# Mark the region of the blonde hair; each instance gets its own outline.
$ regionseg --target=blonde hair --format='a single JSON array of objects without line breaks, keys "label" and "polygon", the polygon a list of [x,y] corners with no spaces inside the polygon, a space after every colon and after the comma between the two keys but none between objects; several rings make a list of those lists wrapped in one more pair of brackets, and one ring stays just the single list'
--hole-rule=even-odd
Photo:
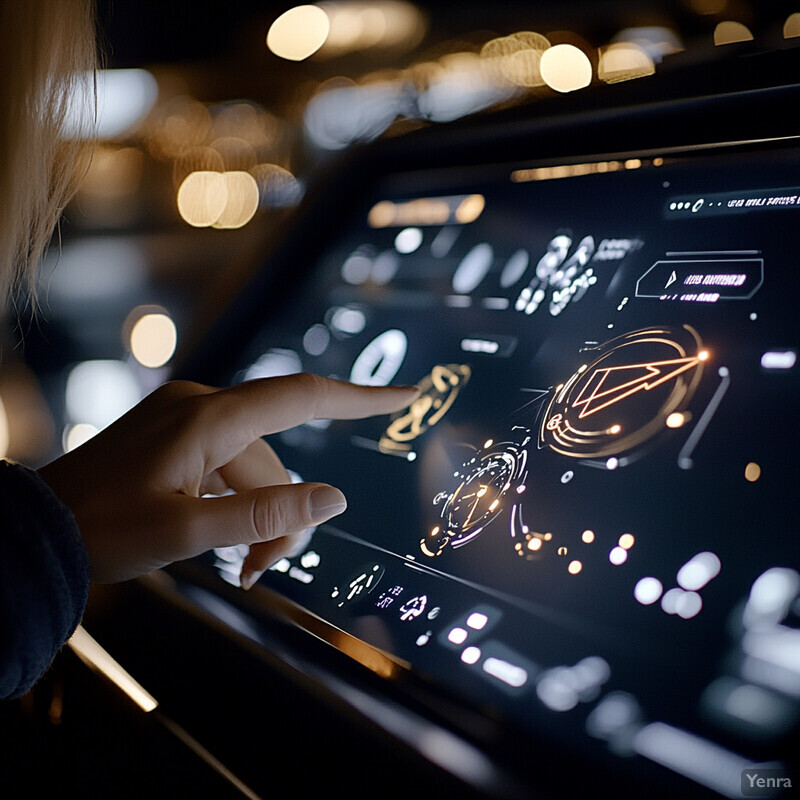
[{"label": "blonde hair", "polygon": [[65,137],[68,115],[74,112],[75,96],[89,103],[93,101],[93,78],[97,64],[94,0],[0,0],[0,314],[11,291],[25,284],[32,288],[35,269],[49,243],[62,211],[73,194],[90,156],[91,146],[83,137]]}]

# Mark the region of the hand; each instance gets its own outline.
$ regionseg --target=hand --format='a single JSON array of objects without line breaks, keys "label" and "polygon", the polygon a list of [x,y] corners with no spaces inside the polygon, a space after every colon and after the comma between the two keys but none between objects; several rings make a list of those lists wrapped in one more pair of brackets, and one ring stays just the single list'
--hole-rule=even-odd
[{"label": "hand", "polygon": [[242,569],[242,585],[247,589],[266,568],[283,556],[294,554],[308,542],[309,529],[346,510],[346,500],[340,490],[323,483],[292,484],[284,466],[262,437],[314,419],[350,419],[388,413],[407,406],[418,394],[414,387],[365,387],[307,374],[248,381],[223,391],[189,382],[166,383],[94,438],[41,469],[40,474],[76,517],[89,554],[91,580],[99,582],[122,581],[220,546],[247,544],[252,547]]}]

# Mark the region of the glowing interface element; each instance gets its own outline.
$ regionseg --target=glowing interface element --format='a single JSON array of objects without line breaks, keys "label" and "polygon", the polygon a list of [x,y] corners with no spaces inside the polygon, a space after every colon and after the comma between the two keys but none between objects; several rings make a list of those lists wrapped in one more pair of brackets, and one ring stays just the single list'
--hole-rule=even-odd
[{"label": "glowing interface element", "polygon": [[371,341],[357,357],[351,369],[350,381],[356,384],[374,386],[385,386],[391,383],[404,361],[408,344],[406,335],[399,329],[391,329],[384,332]]},{"label": "glowing interface element", "polygon": [[372,563],[358,571],[340,587],[335,585],[330,595],[340,608],[358,599],[363,595],[369,594],[377,585],[383,576],[385,569],[380,563]]},{"label": "glowing interface element", "polygon": [[680,329],[654,327],[628,333],[592,349],[594,360],[581,366],[566,382],[556,388],[540,428],[540,442],[563,455],[580,458],[593,458],[615,456],[635,448],[668,427],[674,427],[675,414],[683,414],[694,394],[709,354],[703,347],[698,334],[687,325]]},{"label": "glowing interface element", "polygon": [[408,408],[394,414],[378,446],[385,451],[410,450],[410,443],[440,421],[449,410],[470,378],[471,370],[468,365],[449,364],[434,366],[430,374],[419,383],[420,395]]},{"label": "glowing interface element", "polygon": [[521,442],[505,442],[495,443],[491,440],[456,472],[455,477],[460,481],[453,493],[441,492],[434,499],[434,505],[442,504],[439,515],[440,521],[420,542],[421,552],[431,557],[440,555],[449,543],[454,548],[460,547],[477,537],[504,509],[507,502],[512,502],[512,516],[518,513],[516,500],[523,493],[527,474],[527,445],[530,440],[529,430],[517,428],[525,434]]}]

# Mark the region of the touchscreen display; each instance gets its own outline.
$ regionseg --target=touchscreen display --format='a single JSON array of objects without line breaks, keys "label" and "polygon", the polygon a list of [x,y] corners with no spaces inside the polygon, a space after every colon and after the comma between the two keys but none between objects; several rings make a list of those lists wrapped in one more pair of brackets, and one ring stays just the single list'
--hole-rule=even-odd
[{"label": "touchscreen display", "polygon": [[[347,494],[349,510],[316,531],[306,551],[275,564],[259,581],[345,633],[369,644],[446,694],[533,734],[518,738],[520,758],[531,758],[536,735],[612,759],[644,758],[720,793],[739,797],[743,771],[755,765],[781,776],[792,764],[800,695],[800,547],[798,543],[798,274],[800,270],[800,157],[786,149],[612,158],[556,166],[480,168],[387,176],[349,217],[320,260],[232,367],[229,381],[306,371],[372,385],[417,384],[422,392],[410,407],[390,416],[357,421],[317,421],[274,437],[269,441],[298,479],[331,482]],[[223,579],[236,583],[243,549],[223,548],[209,558]]]}]

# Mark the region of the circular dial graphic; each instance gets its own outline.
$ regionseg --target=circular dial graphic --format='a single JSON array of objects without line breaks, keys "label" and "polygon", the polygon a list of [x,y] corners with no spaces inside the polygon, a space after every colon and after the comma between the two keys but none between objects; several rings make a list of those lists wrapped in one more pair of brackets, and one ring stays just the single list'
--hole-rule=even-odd
[{"label": "circular dial graphic", "polygon": [[563,384],[557,387],[544,416],[540,430],[540,442],[563,455],[580,458],[597,458],[620,455],[639,446],[668,427],[679,427],[688,417],[687,409],[702,375],[703,365],[709,358],[709,352],[704,349],[697,333],[687,325],[681,328],[652,327],[628,333],[589,350],[591,361],[583,365]]},{"label": "circular dial graphic", "polygon": [[350,381],[355,384],[374,386],[386,386],[391,383],[404,361],[408,344],[406,335],[400,329],[390,329],[382,333],[370,342],[357,357],[351,369]]},{"label": "circular dial graphic", "polygon": [[430,557],[440,555],[449,543],[455,548],[462,546],[473,539],[502,512],[507,502],[512,502],[524,488],[524,481],[527,475],[527,451],[525,447],[529,440],[527,434],[521,443],[508,442],[496,443],[490,441],[456,472],[455,477],[461,481],[452,493],[442,492],[434,498],[434,505],[443,504],[440,513],[440,521],[420,542],[421,551]]}]

